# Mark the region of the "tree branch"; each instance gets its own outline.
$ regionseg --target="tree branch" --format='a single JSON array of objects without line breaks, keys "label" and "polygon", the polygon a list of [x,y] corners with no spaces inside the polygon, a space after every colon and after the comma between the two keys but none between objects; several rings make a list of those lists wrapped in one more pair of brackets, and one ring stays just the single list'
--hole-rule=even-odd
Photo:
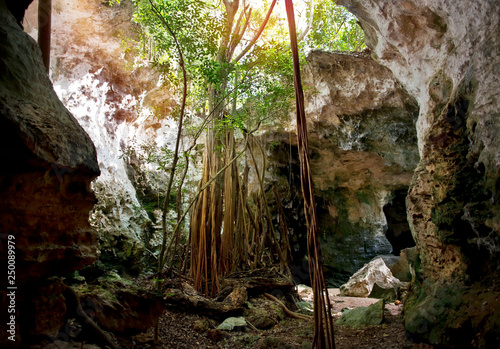
[{"label": "tree branch", "polygon": [[273,0],[267,13],[266,17],[261,25],[259,29],[252,39],[238,56],[234,59],[233,63],[237,63],[250,49],[256,42],[262,33],[267,24],[275,5],[277,0]]},{"label": "tree branch", "polygon": [[311,29],[312,28],[314,13],[314,0],[310,0],[310,15],[308,23],[305,29],[304,30],[297,39],[298,42],[300,42],[305,39],[306,36]]}]

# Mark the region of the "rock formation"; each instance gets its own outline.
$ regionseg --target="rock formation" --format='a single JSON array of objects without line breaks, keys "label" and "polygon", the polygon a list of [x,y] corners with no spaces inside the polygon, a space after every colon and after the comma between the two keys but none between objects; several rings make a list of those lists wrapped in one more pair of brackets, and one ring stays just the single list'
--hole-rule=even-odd
[{"label": "rock formation", "polygon": [[418,258],[415,266],[416,278],[412,285],[410,298],[405,307],[406,330],[414,339],[454,347],[495,347],[500,341],[499,289],[500,213],[499,193],[500,155],[499,118],[500,102],[497,96],[500,85],[498,78],[500,62],[500,3],[494,0],[433,2],[412,0],[398,2],[382,0],[342,0],[337,3],[344,5],[358,17],[364,30],[374,58],[392,71],[400,83],[417,99],[420,109],[417,125],[419,148],[421,159],[412,181],[407,199],[408,217],[417,246]]},{"label": "rock formation", "polygon": [[[499,283],[500,271],[499,137],[500,3],[496,0],[445,0],[433,2],[418,0],[338,0],[360,19],[373,57],[312,52],[304,71],[313,175],[315,182],[321,233],[324,239],[325,267],[332,283],[339,285],[377,254],[395,253],[417,242],[410,296],[405,306],[405,327],[412,339],[453,347],[493,347],[500,342]],[[0,0],[0,158],[4,165],[0,179],[1,261],[6,265],[8,236],[15,236],[17,303],[16,339],[34,336],[54,336],[62,323],[65,305],[60,295],[65,286],[47,278],[76,270],[98,259],[97,236],[88,223],[88,213],[96,201],[89,184],[101,171],[103,175],[94,185],[99,201],[92,215],[92,223],[98,230],[106,261],[133,268],[144,254],[144,233],[151,233],[153,214],[144,209],[159,193],[151,183],[163,180],[137,158],[122,156],[128,145],[154,139],[154,147],[166,146],[174,128],[164,135],[168,121],[153,113],[140,113],[153,104],[166,113],[175,103],[155,74],[137,65],[126,66],[120,32],[130,30],[129,13],[92,1],[65,2],[55,0],[52,76],[58,95],[77,117],[85,132],[57,98],[46,75],[36,43],[23,33]],[[285,129],[262,134],[269,154],[268,189],[276,187],[292,230],[293,269],[297,278],[307,278],[307,262],[299,259],[305,255],[305,223],[302,219],[295,135]],[[4,310],[8,299],[4,277],[0,294]],[[6,332],[1,332],[0,341],[6,343]],[[20,311],[34,315],[24,319]],[[404,208],[410,225],[406,227]]]},{"label": "rock formation", "polygon": [[164,309],[162,298],[152,292],[145,291],[134,284],[128,284],[119,279],[114,279],[108,278],[99,285],[85,285],[75,290],[79,295],[80,301],[84,310],[92,314],[96,323],[103,329],[109,331],[129,334],[144,332],[157,324],[158,320]]},{"label": "rock formation", "polygon": [[[363,54],[351,55],[338,53],[312,52],[304,69],[303,82],[306,88],[306,110],[310,135],[311,161],[323,248],[324,263],[330,284],[339,286],[373,257],[411,246],[413,242],[407,225],[407,241],[391,245],[392,236],[386,236],[388,225],[401,224],[401,215],[406,218],[404,200],[413,172],[419,160],[415,127],[418,110],[416,103],[395,79],[390,71]],[[300,283],[307,279],[307,264],[300,261],[305,254],[305,222],[302,215],[301,197],[295,134],[281,131],[272,131],[265,137],[269,147],[271,185],[279,192],[291,231],[291,244],[295,259],[293,269],[296,277]],[[384,208],[393,204],[393,212],[384,212]],[[404,235],[404,227],[398,229],[399,239]],[[404,205],[395,205],[402,200]]]},{"label": "rock formation", "polygon": [[[88,217],[96,199],[90,188],[90,182],[99,175],[95,147],[86,133],[57,97],[43,65],[40,51],[35,41],[22,31],[2,0],[0,0],[0,159],[3,165],[0,175],[0,260],[6,271],[9,240],[15,243],[15,277],[1,279],[2,323],[7,323],[5,316],[15,315],[17,341],[8,343],[19,345],[20,340],[43,335],[56,335],[64,315],[65,307],[61,297],[63,286],[56,281],[47,281],[50,276],[61,276],[94,262],[99,256],[96,232],[89,226]],[[7,312],[6,291],[8,286],[15,288],[14,312]],[[0,343],[7,343],[7,332],[0,333]]]},{"label": "rock formation", "polygon": [[[98,231],[101,254],[99,265],[122,272],[137,273],[144,267],[144,261],[149,255],[144,248],[154,249],[158,242],[154,237],[157,214],[155,210],[161,202],[162,186],[167,175],[156,169],[158,165],[147,164],[139,158],[144,146],[161,155],[161,149],[174,139],[176,132],[175,121],[166,118],[175,103],[171,94],[158,73],[151,68],[149,62],[136,55],[133,46],[137,29],[131,21],[133,5],[127,1],[111,6],[106,2],[85,1],[71,2],[53,0],[52,28],[54,32],[51,51],[51,77],[59,97],[89,135],[96,147],[101,175],[92,185],[98,201],[91,214],[91,225]],[[26,15],[25,30],[36,37],[36,6],[31,6]]]},{"label": "rock formation", "polygon": [[336,323],[337,325],[346,326],[357,328],[365,326],[374,326],[382,324],[384,317],[384,311],[385,303],[383,299],[367,307],[360,307],[353,309],[349,310],[345,310],[342,315]]},{"label": "rock formation", "polygon": [[[378,258],[368,263],[351,277],[348,282],[340,287],[340,296],[365,297],[370,296],[376,298],[372,293],[374,286],[384,290],[388,290],[387,294],[398,296],[399,290],[406,287],[406,284],[394,277],[390,269],[386,265],[382,258]],[[390,299],[383,298],[387,301],[394,301],[398,298]]]}]

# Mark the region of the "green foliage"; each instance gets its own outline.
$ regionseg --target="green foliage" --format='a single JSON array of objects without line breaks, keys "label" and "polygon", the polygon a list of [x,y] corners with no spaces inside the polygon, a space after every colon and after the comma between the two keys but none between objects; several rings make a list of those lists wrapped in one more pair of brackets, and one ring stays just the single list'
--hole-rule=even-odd
[{"label": "green foliage", "polygon": [[[357,18],[341,6],[336,5],[335,0],[315,0],[315,2],[311,32],[307,36],[305,40],[308,47],[316,49],[335,51],[361,51],[366,48],[364,41],[364,33],[357,22]],[[308,9],[308,16],[312,15]]]},{"label": "green foliage", "polygon": [[234,68],[230,63],[226,62],[221,63],[214,60],[205,60],[200,66],[198,71],[203,78],[203,82],[205,83],[217,85],[221,83],[231,72]]},{"label": "green foliage", "polygon": [[287,42],[285,38],[285,33],[277,29],[269,36],[264,36],[238,68],[245,73],[246,80],[241,83],[236,92],[238,100],[238,120],[243,120],[247,130],[253,129],[260,122],[274,124],[284,122],[288,119],[293,103],[294,90],[293,85],[292,61]]},{"label": "green foliage", "polygon": [[[209,86],[227,85],[227,93],[223,92],[219,98],[227,98],[223,105],[229,105],[231,99],[235,99],[238,111],[236,115],[230,115],[221,120],[218,129],[250,129],[261,120],[275,120],[286,119],[293,104],[293,81],[291,57],[289,53],[288,32],[286,22],[277,5],[266,28],[256,44],[241,61],[235,64],[217,59],[225,21],[224,7],[219,1],[169,0],[153,0],[154,6],[167,22],[176,36],[184,54],[189,83],[188,109],[199,114],[206,115],[207,102],[209,98]],[[364,48],[364,35],[354,16],[331,0],[316,1],[313,7],[308,6],[301,21],[307,21],[313,16],[311,29],[301,44],[303,53],[306,48],[338,50],[360,50]],[[149,0],[132,0],[135,6],[134,21],[142,26],[140,38],[144,58],[148,57],[164,74],[173,87],[179,84],[178,58],[173,39],[166,29],[164,24],[153,12]],[[250,4],[254,7],[247,32],[240,44],[235,50],[236,55],[253,35],[265,16],[270,2],[254,2]],[[240,80],[235,80],[236,74],[240,76]]]},{"label": "green foliage", "polygon": [[159,209],[161,210],[161,203],[163,202],[164,198],[160,196],[159,196],[157,200],[145,202],[142,203],[142,208],[147,211],[145,212],[152,213],[156,210]]},{"label": "green foliage", "polygon": [[[152,2],[175,33],[182,48],[188,73],[189,87],[188,101],[191,110],[205,114],[206,102],[208,98],[208,85],[218,86],[223,83],[228,84],[228,94],[221,97],[228,98],[237,98],[238,109],[251,99],[253,104],[258,106],[260,117],[266,117],[269,112],[280,110],[284,113],[289,107],[284,105],[292,95],[291,61],[287,45],[287,31],[275,20],[270,22],[257,46],[247,54],[243,62],[236,66],[230,62],[217,60],[225,16],[219,1],[167,0],[156,0]],[[149,0],[132,0],[135,6],[134,21],[142,26],[141,38],[143,57],[148,58],[165,73],[167,78],[172,85],[178,85],[178,59],[173,40],[164,25],[152,11]],[[249,40],[254,34],[255,29],[263,20],[268,5],[254,10],[245,40]],[[241,112],[238,116],[231,116],[225,123],[238,128],[248,127],[248,121],[244,121],[244,116]],[[236,72],[239,72],[247,78],[233,84]],[[235,52],[242,49],[240,44]],[[130,44],[126,47],[130,51]],[[242,41],[243,45],[248,41]]]},{"label": "green foliage", "polygon": [[[196,77],[200,69],[207,66],[217,51],[222,29],[223,18],[209,2],[188,0],[154,0],[153,3],[175,34],[183,51],[186,67],[191,76]],[[153,61],[167,71],[175,71],[179,62],[172,36],[168,32],[161,20],[153,13],[150,2],[146,0],[133,0],[135,9],[133,20],[142,26],[143,30],[141,37],[143,45],[143,54],[151,56]]]},{"label": "green foliage", "polygon": [[[265,30],[252,50],[237,64],[217,59],[226,16],[223,5],[219,1],[171,0],[152,0],[155,7],[167,22],[177,38],[184,55],[189,82],[188,109],[201,114],[206,114],[207,102],[209,98],[209,86],[227,84],[229,90],[227,95],[221,96],[227,99],[236,98],[238,110],[243,107],[244,111],[239,111],[237,127],[241,129],[244,124],[248,130],[257,120],[268,118],[272,114],[275,119],[286,115],[291,107],[290,102],[293,97],[293,82],[291,60],[289,52],[288,31],[285,18],[277,5]],[[301,44],[302,54],[307,49],[317,49],[351,51],[364,49],[364,35],[355,17],[344,8],[336,5],[334,0],[314,0],[314,6],[306,5],[299,20],[303,28],[312,15],[310,30]],[[180,84],[178,58],[173,39],[160,19],[153,12],[149,0],[132,0],[135,7],[133,21],[141,25],[140,42],[136,44],[141,50],[144,58],[148,58],[162,71],[173,87]],[[268,1],[253,1],[249,4],[254,7],[247,32],[240,45],[235,49],[236,55],[253,35],[264,18],[269,5]],[[237,84],[233,84],[236,72],[243,78]],[[124,41],[127,50],[131,50],[131,44]]]}]

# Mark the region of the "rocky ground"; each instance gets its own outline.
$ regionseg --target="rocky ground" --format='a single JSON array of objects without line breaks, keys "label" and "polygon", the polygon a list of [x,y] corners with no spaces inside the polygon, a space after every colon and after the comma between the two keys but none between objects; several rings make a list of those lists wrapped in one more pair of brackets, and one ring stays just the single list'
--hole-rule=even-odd
[{"label": "rocky ground", "polygon": [[[105,282],[97,280],[94,286],[84,284],[72,287],[78,295],[83,311],[96,321],[100,327],[113,337],[111,341],[116,343],[115,348],[131,349],[177,349],[268,348],[311,348],[314,329],[312,317],[307,316],[303,319],[289,317],[275,299],[279,299],[297,316],[312,315],[312,288],[303,285],[295,286],[278,277],[266,278],[272,274],[255,271],[253,275],[244,272],[238,279],[225,278],[225,285],[233,284],[232,291],[222,300],[205,298],[192,287],[189,279],[181,277],[163,280],[163,297],[152,296],[156,278],[147,277],[131,280],[106,278]],[[339,289],[329,289],[330,298],[334,320],[336,349],[359,349],[384,348],[429,349],[434,347],[424,344],[416,344],[406,338],[402,317],[403,304],[398,300],[383,307],[379,299],[341,296]],[[79,319],[70,319],[65,328],[66,337],[59,336],[60,340],[41,343],[31,348],[44,349],[90,349],[109,348],[101,337],[93,337],[94,333],[85,328]],[[339,324],[347,318],[344,311],[355,309],[352,313],[362,310],[361,307],[375,309],[377,325],[354,328]],[[218,327],[227,317],[242,320],[242,324],[229,332]],[[159,341],[155,348],[153,322],[159,317]],[[263,285],[270,286],[274,282],[274,291],[257,289]],[[372,318],[371,314],[363,313],[362,320]],[[137,291],[134,285],[141,285],[141,292]],[[276,298],[270,296],[265,292],[274,293]],[[163,306],[158,306],[158,302],[165,304],[162,313]],[[238,299],[238,295],[243,295],[243,299]]]},{"label": "rocky ground", "polygon": [[[310,348],[314,329],[312,321],[294,319],[287,317],[269,330],[250,330],[227,332],[217,331],[214,326],[207,331],[201,332],[195,330],[194,324],[198,321],[207,318],[194,314],[188,314],[179,311],[167,309],[160,319],[160,326],[161,348],[181,349],[244,348]],[[387,304],[383,324],[378,326],[370,326],[357,329],[344,326],[335,326],[335,340],[337,349],[347,349],[354,348],[358,349],[391,348],[412,348],[429,349],[433,346],[413,343],[405,337],[401,316],[402,304]],[[351,297],[340,297],[338,288],[330,290],[335,319],[339,318],[343,309],[370,305],[377,301],[376,299]],[[128,339],[118,338],[120,345],[124,348],[153,348],[153,328],[147,332]],[[310,296],[309,291],[299,288],[302,299],[307,300]]]},{"label": "rocky ground", "polygon": [[[171,349],[205,349],[240,348],[280,348],[284,349],[301,348],[310,348],[314,329],[312,321],[307,321],[287,318],[269,330],[262,331],[218,332],[213,329],[203,333],[196,331],[193,325],[196,321],[207,318],[194,314],[189,314],[174,310],[166,310],[160,319],[160,333],[161,341],[160,348]],[[400,307],[393,305],[387,305],[384,323],[378,326],[370,326],[358,329],[351,328],[344,326],[335,326],[335,337],[336,349],[432,349],[431,345],[413,343],[405,337],[404,329],[399,312]],[[153,348],[154,329],[148,331],[129,338],[116,337],[120,347],[124,349],[142,349]],[[70,343],[59,341],[42,347],[49,349],[98,349],[102,347],[87,343]],[[351,299],[344,300],[344,305],[352,307],[364,306],[366,299],[350,297],[342,297]]]}]

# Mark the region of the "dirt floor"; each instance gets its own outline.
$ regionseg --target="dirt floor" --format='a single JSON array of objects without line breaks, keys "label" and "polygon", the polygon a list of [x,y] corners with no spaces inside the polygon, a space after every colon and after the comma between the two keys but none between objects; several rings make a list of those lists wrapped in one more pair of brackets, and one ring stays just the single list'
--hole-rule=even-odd
[{"label": "dirt floor", "polygon": [[[213,329],[199,333],[194,329],[193,324],[204,317],[194,314],[187,314],[169,309],[160,317],[160,335],[162,339],[161,348],[173,349],[234,348],[310,348],[314,329],[312,321],[287,318],[269,330],[248,330],[237,332],[226,332]],[[382,325],[354,329],[343,326],[335,326],[335,337],[336,349],[369,349],[382,348],[429,349],[434,347],[424,344],[413,343],[406,338],[400,314],[402,308],[402,304],[397,305],[393,303],[386,305],[385,320]],[[377,301],[377,299],[348,297],[339,297],[339,289],[331,289],[330,293],[335,319],[340,317],[342,309],[369,305]],[[118,339],[122,348],[153,348],[153,330],[128,339]],[[310,293],[307,288],[299,288],[299,293],[303,300],[310,300]]]}]

